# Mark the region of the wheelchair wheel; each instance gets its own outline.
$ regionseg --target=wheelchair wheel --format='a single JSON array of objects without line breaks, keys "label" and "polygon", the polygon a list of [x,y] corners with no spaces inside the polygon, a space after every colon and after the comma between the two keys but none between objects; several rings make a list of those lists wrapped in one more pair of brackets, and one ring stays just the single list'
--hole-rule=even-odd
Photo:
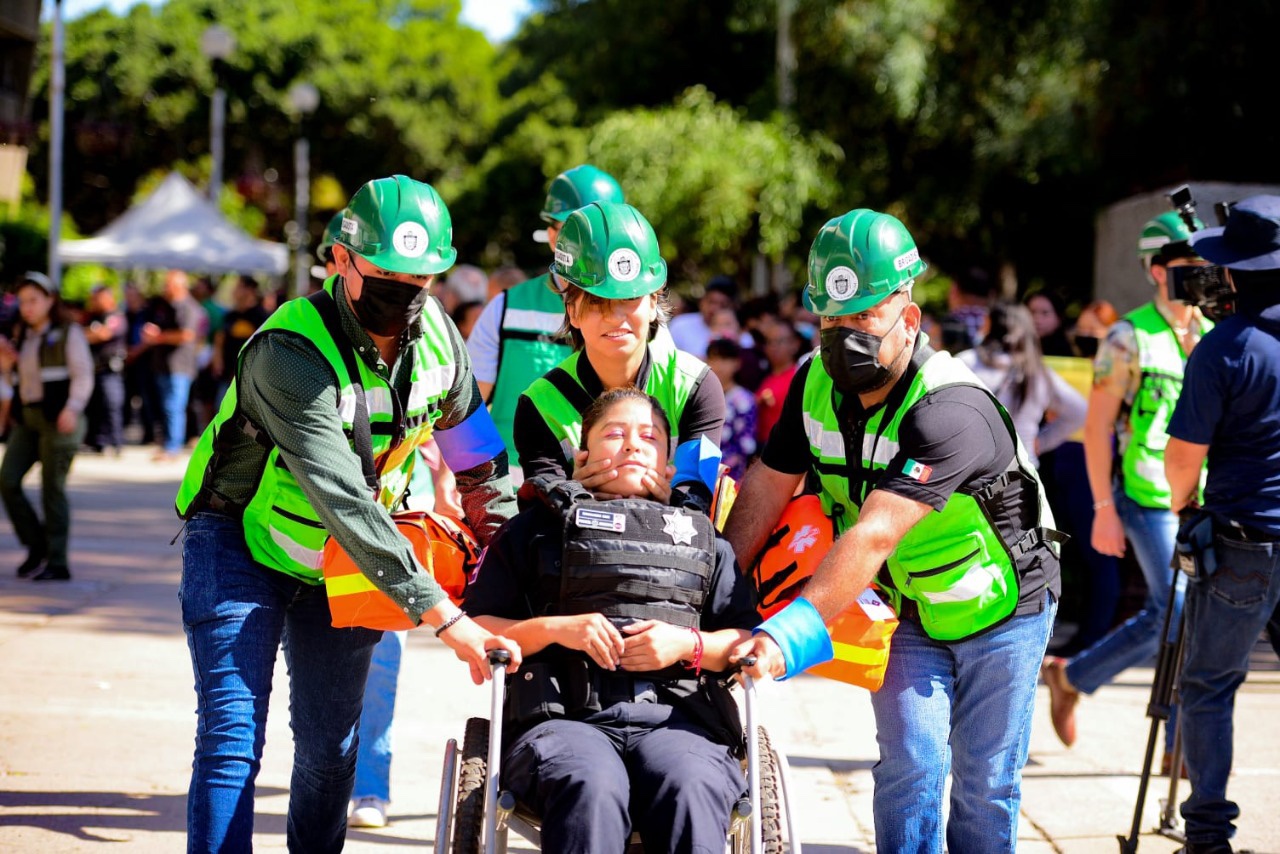
[{"label": "wheelchair wheel", "polygon": [[[749,815],[745,823],[735,823],[731,828],[728,850],[734,854],[751,854],[751,823],[758,822],[761,829],[762,853],[767,854],[784,854],[788,849],[783,840],[783,789],[778,757],[774,751],[766,729],[759,726],[758,735],[760,802],[760,815]],[[743,759],[743,773],[749,773],[748,761]]]},{"label": "wheelchair wheel", "polygon": [[452,845],[452,854],[479,854],[482,849],[483,830],[485,818],[485,790],[489,734],[489,720],[482,718],[471,718],[466,722],[460,765],[454,821],[454,831]]},{"label": "wheelchair wheel", "polygon": [[781,782],[778,759],[772,747],[767,730],[759,726],[758,733],[760,764],[760,789],[761,813],[760,818],[762,833],[762,847],[764,854],[783,854],[784,849],[782,823]]}]

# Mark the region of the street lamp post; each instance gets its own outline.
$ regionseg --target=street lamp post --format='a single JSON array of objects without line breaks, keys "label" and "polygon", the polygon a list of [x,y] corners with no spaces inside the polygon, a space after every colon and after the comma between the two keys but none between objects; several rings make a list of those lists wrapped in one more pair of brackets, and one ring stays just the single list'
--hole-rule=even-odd
[{"label": "street lamp post", "polygon": [[55,0],[52,30],[50,92],[50,130],[49,195],[50,219],[48,249],[48,273],[54,285],[59,285],[61,280],[61,266],[59,253],[62,212],[63,177],[64,94],[65,88],[64,53],[64,35],[61,0]]},{"label": "street lamp post", "polygon": [[224,128],[226,107],[226,94],[221,84],[222,67],[235,48],[235,37],[224,27],[214,24],[206,28],[201,36],[200,45],[202,53],[210,60],[214,76],[215,86],[211,100],[211,135],[210,148],[212,161],[208,193],[210,201],[217,205],[222,182]]},{"label": "street lamp post", "polygon": [[307,223],[309,204],[309,142],[306,135],[306,118],[319,106],[319,92],[311,82],[299,81],[291,86],[287,95],[289,107],[298,120],[299,130],[294,149],[295,173],[295,211],[294,236],[296,241],[295,256],[295,273],[293,295],[300,296],[307,292],[311,265],[307,256],[308,246],[308,232]]}]

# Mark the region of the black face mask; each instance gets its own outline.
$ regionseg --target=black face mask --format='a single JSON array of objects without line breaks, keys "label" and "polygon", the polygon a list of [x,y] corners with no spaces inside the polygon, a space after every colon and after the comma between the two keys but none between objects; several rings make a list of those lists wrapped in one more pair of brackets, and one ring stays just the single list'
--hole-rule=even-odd
[{"label": "black face mask", "polygon": [[[843,327],[833,327],[822,330],[820,334],[820,352],[823,366],[831,377],[837,390],[844,394],[862,394],[874,391],[884,386],[892,379],[890,368],[879,361],[878,355],[884,338],[902,319],[905,309],[883,337]],[[901,349],[891,362],[896,362],[902,353]]]},{"label": "black face mask", "polygon": [[398,337],[422,313],[430,296],[430,288],[384,278],[362,275],[362,290],[358,299],[353,300],[353,308],[362,326],[372,334],[384,337]]}]

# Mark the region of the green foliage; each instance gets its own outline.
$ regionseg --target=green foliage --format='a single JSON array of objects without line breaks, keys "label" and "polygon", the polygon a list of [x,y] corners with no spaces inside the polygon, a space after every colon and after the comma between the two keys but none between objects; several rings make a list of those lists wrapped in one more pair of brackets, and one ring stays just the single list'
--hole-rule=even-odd
[{"label": "green foliage", "polygon": [[[202,184],[209,173],[209,100],[215,73],[198,48],[200,33],[215,20],[233,32],[238,47],[219,75],[229,100],[222,209],[254,233],[278,240],[293,210],[292,142],[303,131],[312,142],[313,236],[349,194],[367,179],[400,171],[436,184],[455,215],[455,241],[467,261],[545,267],[549,253],[530,239],[549,179],[587,159],[617,175],[630,199],[650,218],[677,273],[743,272],[757,251],[797,268],[820,222],[860,205],[888,211],[906,222],[943,283],[948,269],[1008,265],[1024,285],[1035,280],[1078,299],[1088,291],[1095,214],[1101,206],[1135,192],[1198,179],[1280,182],[1270,52],[1280,6],[1259,0],[1212,5],[1092,0],[790,0],[796,100],[780,119],[775,62],[779,3],[750,0],[539,0],[517,35],[499,50],[458,21],[461,0],[373,0],[343,4],[311,0],[170,0],[117,15],[101,9],[71,22],[67,29],[67,126],[65,208],[90,233],[123,211],[154,173],[174,165]],[[47,38],[41,43],[33,89],[37,133],[28,169],[41,182],[47,174]],[[287,91],[301,79],[318,86],[321,106],[305,123],[288,111]]]},{"label": "green foliage", "polygon": [[768,88],[773,66],[774,38],[769,19],[758,14],[759,3],[747,0],[545,0],[512,41],[517,58],[507,79],[512,87],[527,87],[549,72],[563,81],[569,96],[587,115],[597,120],[614,108],[637,106],[657,107],[670,103],[691,86],[702,85],[722,98],[741,105]]},{"label": "green foliage", "polygon": [[[459,23],[460,0],[381,0],[357,4],[339,4],[318,0],[172,0],[154,8],[140,3],[122,17],[103,9],[68,23],[66,34],[67,101],[66,208],[89,230],[95,230],[124,210],[139,181],[158,166],[186,163],[191,177],[206,180],[213,69],[198,47],[202,31],[215,20],[233,33],[237,46],[219,74],[228,96],[224,176],[263,217],[245,216],[263,236],[278,238],[292,213],[293,142],[301,129],[312,140],[312,174],[328,174],[350,191],[371,178],[400,171],[435,184],[445,192],[460,187],[469,165],[480,156],[499,113],[494,49],[481,34]],[[298,81],[311,81],[320,91],[320,106],[304,123],[290,112],[287,90]],[[47,120],[47,39],[41,46],[33,88],[37,122]],[[29,169],[37,176],[47,174],[47,153],[37,145]],[[223,208],[234,214],[242,203],[224,195]],[[320,233],[322,211],[309,231]]]},{"label": "green foliage", "polygon": [[840,150],[819,136],[803,135],[783,123],[746,121],[729,105],[717,103],[705,89],[697,87],[686,92],[673,107],[618,111],[591,129],[587,159],[619,178],[628,199],[653,222],[668,262],[683,265],[687,275],[706,266],[740,272],[746,270],[755,251],[776,259],[806,240],[802,230],[804,212],[811,206],[825,207],[834,201],[834,169]]}]

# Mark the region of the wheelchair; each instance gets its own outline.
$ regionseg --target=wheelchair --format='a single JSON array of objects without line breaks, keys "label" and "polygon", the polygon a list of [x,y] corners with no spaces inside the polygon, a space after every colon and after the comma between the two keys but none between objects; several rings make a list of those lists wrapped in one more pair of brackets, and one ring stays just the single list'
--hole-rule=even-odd
[{"label": "wheelchair", "polygon": [[[499,785],[505,674],[511,656],[503,649],[488,654],[494,677],[489,719],[472,718],[467,721],[461,748],[456,739],[450,739],[445,747],[435,846],[436,854],[505,854],[510,830],[536,846],[540,845],[539,820]],[[788,768],[785,755],[772,747],[767,731],[756,723],[754,683],[744,675],[747,756],[742,765],[748,784],[748,794],[734,805],[725,851],[731,854],[803,854],[788,796]],[[627,852],[642,852],[638,835],[633,833]]]}]

